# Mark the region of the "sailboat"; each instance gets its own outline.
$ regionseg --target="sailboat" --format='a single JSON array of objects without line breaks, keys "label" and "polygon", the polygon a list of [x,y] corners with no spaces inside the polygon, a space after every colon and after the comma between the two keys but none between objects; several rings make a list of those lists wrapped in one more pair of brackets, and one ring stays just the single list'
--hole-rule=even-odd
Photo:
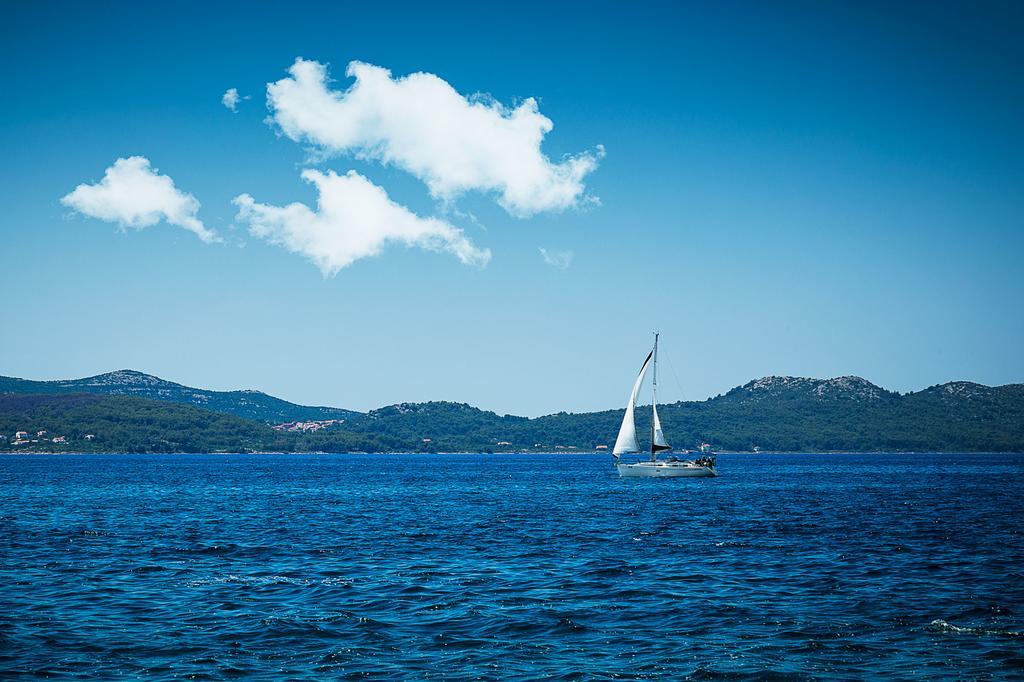
[{"label": "sailboat", "polygon": [[[613,451],[614,464],[621,477],[704,477],[717,476],[715,456],[707,451],[705,444],[701,445],[701,457],[695,460],[682,460],[674,456],[666,459],[658,459],[659,453],[668,453],[671,449],[665,438],[657,411],[657,362],[659,333],[655,332],[654,346],[647,356],[634,383]],[[653,390],[651,432],[651,447],[649,460],[625,463],[620,459],[621,455],[641,452],[637,439],[634,415],[637,397],[649,367],[652,369],[652,382]]]}]

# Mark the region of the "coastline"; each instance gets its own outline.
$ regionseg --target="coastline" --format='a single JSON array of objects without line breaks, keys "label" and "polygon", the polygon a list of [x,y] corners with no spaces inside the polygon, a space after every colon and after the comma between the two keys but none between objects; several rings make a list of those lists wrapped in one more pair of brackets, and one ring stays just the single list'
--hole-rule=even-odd
[{"label": "coastline", "polygon": [[[0,456],[9,455],[157,455],[161,456],[184,455],[206,456],[211,455],[277,455],[284,456],[307,455],[355,455],[378,456],[415,455],[429,456],[468,455],[482,456],[503,455],[581,455],[610,456],[607,452],[599,451],[575,450],[570,452],[543,450],[534,451],[508,450],[490,452],[472,451],[419,452],[411,451],[387,451],[375,452],[353,451],[231,451],[202,452],[188,451],[164,452],[104,451],[76,451],[0,450]],[[980,451],[946,450],[913,451],[891,450],[854,451],[822,450],[794,451],[744,451],[723,450],[714,452],[717,456],[742,455],[785,456],[798,455],[889,455],[893,454],[906,455],[1024,455],[1024,451]]]}]

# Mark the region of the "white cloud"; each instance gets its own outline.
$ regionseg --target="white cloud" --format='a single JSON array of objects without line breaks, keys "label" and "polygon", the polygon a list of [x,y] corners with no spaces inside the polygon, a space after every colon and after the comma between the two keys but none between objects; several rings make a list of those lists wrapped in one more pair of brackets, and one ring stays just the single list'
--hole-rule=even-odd
[{"label": "white cloud", "polygon": [[83,183],[61,199],[61,203],[84,215],[141,230],[162,220],[195,233],[205,243],[220,241],[215,232],[208,230],[196,216],[201,204],[190,194],[178,190],[169,176],[159,174],[145,157],[118,158],[112,167],[107,168],[102,181],[91,185]]},{"label": "white cloud", "polygon": [[237,88],[230,88],[222,95],[222,104],[233,112],[237,112],[237,105],[241,98],[240,97]]},{"label": "white cloud", "polygon": [[240,102],[250,100],[252,96],[241,96],[236,88],[229,88],[222,96],[222,104],[232,112],[237,113],[237,107]]},{"label": "white cloud", "polygon": [[540,255],[547,265],[561,269],[567,269],[571,264],[574,257],[573,251],[550,251],[545,248],[539,248]]},{"label": "white cloud", "polygon": [[466,98],[441,78],[425,72],[394,79],[387,69],[355,61],[348,64],[347,75],[356,80],[345,92],[329,90],[326,66],[299,58],[289,70],[290,76],[266,86],[271,118],[291,140],[309,142],[327,154],[348,154],[397,166],[424,181],[434,197],[448,201],[469,190],[496,192],[498,203],[513,216],[526,217],[542,211],[564,209],[597,200],[585,194],[584,178],[597,167],[603,147],[552,163],[540,150],[545,135],[553,129],[552,121],[539,112],[536,100],[530,97],[513,109],[480,97]]},{"label": "white cloud", "polygon": [[340,176],[331,171],[326,174],[308,169],[302,172],[303,179],[315,185],[319,194],[316,211],[301,203],[294,203],[281,207],[257,203],[249,194],[242,194],[234,199],[240,221],[247,223],[251,234],[309,258],[325,276],[331,276],[360,258],[378,255],[386,244],[393,242],[453,254],[464,264],[485,265],[490,259],[490,250],[476,248],[459,228],[437,218],[423,218],[391,200],[384,190],[353,170]]}]

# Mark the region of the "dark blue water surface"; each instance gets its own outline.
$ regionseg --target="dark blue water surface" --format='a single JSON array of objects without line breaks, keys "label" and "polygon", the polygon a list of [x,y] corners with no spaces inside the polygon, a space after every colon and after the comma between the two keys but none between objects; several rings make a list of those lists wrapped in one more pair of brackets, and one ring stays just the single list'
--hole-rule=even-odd
[{"label": "dark blue water surface", "polygon": [[721,455],[719,479],[620,480],[605,457],[577,455],[283,455],[59,456],[0,456],[0,676],[264,678],[655,678],[872,677],[1009,678],[1024,675],[1024,457],[1002,455]]}]

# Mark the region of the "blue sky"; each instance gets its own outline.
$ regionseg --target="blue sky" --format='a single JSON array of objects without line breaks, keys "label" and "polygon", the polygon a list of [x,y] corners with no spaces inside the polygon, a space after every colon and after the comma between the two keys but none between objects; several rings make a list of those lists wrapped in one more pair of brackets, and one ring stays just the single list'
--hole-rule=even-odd
[{"label": "blue sky", "polygon": [[[1024,12],[1014,3],[859,5],[728,3],[645,5],[526,3],[483,9],[479,3],[320,7],[297,3],[228,7],[211,3],[165,6],[7,3],[0,24],[6,90],[0,122],[4,330],[0,337],[0,374],[42,379],[84,376],[127,366],[209,389],[258,388],[293,401],[365,409],[396,402],[444,399],[525,415],[619,407],[656,328],[663,334],[663,399],[702,399],[761,375],[782,374],[824,377],[853,374],[902,392],[960,378],[995,384],[1024,381],[1024,131],[1020,122],[1024,97]],[[446,200],[431,195],[424,179],[397,164],[324,151],[268,122],[267,83],[283,80],[298,57],[328,65],[338,93],[352,85],[344,70],[353,59],[389,69],[396,78],[417,72],[434,74],[464,96],[482,93],[510,108],[533,96],[553,127],[538,148],[554,165],[571,155],[606,153],[583,179],[585,194],[601,201],[513,216],[495,191],[467,191]],[[446,222],[491,258],[486,265],[395,243],[326,277],[309,259],[253,235],[232,201],[244,193],[270,208],[300,202],[315,209],[318,191],[299,177],[303,169],[357,173],[413,214]],[[222,240],[211,244],[165,221],[137,231],[75,212],[60,200],[82,183],[98,183],[118,158],[141,156],[202,204],[195,216]],[[220,101],[228,87],[245,96],[232,114]],[[567,268],[545,263],[540,250],[573,256]]]}]

